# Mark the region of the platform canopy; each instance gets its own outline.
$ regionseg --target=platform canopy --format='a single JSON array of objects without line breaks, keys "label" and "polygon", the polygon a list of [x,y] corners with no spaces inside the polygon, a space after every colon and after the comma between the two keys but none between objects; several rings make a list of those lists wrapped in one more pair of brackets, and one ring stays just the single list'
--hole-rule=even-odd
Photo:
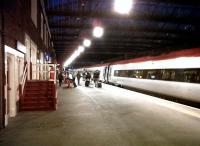
[{"label": "platform canopy", "polygon": [[[58,61],[63,62],[82,44],[85,38],[91,39],[91,46],[84,51],[73,63],[72,65],[77,67],[82,66],[108,62],[113,60],[117,60],[127,58],[134,58],[142,56],[156,55],[175,50],[194,48],[200,46],[200,1],[194,0],[133,0],[131,11],[127,14],[119,14],[114,9],[114,0],[44,0],[45,4],[45,7],[52,36],[52,40]],[[104,29],[104,35],[100,38],[96,38],[92,36],[92,31],[95,26],[102,26]]]}]

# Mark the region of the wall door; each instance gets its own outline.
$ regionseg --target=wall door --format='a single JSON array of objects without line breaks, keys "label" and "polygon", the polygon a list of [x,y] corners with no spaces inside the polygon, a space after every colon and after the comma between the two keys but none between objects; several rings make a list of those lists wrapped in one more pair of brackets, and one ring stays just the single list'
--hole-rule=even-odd
[{"label": "wall door", "polygon": [[16,116],[16,111],[17,113],[16,106],[16,86],[15,69],[15,56],[8,53],[7,58],[7,86],[7,114],[8,117],[12,117]]}]

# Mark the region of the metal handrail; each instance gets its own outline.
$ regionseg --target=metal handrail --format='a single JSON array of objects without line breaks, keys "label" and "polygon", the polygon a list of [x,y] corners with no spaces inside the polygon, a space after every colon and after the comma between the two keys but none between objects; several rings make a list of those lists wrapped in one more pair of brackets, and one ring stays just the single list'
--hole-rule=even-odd
[{"label": "metal handrail", "polygon": [[[58,65],[54,64],[32,64],[32,68],[35,68],[35,70],[32,70],[32,73],[35,75],[36,79],[40,79],[40,77],[45,80],[51,80],[50,78],[50,74],[48,73],[54,73],[54,80],[53,78],[55,85],[56,83],[56,66]],[[50,70],[50,68],[48,67],[53,66],[54,70]],[[41,71],[40,68],[40,67],[43,67]]]},{"label": "metal handrail", "polygon": [[21,95],[19,96],[22,96],[24,91],[25,84],[27,77],[27,64],[26,64],[23,72],[20,84],[20,93]]}]

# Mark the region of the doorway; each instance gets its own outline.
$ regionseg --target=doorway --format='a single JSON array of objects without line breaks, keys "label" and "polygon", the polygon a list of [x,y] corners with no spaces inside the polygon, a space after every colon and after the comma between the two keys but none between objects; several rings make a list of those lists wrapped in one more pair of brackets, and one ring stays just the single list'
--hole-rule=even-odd
[{"label": "doorway", "polygon": [[14,117],[16,114],[16,104],[15,87],[15,56],[11,54],[7,53],[7,64],[6,73],[7,88],[6,93],[7,91],[6,104],[7,105],[6,112],[7,118],[12,117]]}]

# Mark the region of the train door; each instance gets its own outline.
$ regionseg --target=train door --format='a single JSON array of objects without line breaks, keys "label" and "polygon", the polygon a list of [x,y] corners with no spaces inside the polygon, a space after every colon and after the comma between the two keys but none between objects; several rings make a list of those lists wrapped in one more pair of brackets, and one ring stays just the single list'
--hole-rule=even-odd
[{"label": "train door", "polygon": [[103,78],[104,82],[107,82],[107,67],[104,67],[103,72]]},{"label": "train door", "polygon": [[111,80],[112,67],[109,65],[108,68],[107,78],[107,82],[110,82]]}]

